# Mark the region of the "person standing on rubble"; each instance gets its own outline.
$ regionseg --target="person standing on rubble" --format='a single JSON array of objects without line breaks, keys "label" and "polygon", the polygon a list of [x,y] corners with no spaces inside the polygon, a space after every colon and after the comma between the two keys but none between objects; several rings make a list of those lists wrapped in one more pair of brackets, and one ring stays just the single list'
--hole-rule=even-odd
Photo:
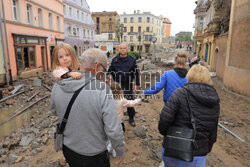
[{"label": "person standing on rubble", "polygon": [[125,149],[124,138],[120,119],[117,113],[117,109],[116,104],[109,86],[102,81],[103,74],[106,72],[107,62],[106,54],[99,49],[92,48],[85,51],[79,58],[81,66],[79,71],[83,77],[76,81],[74,78],[69,78],[58,81],[53,87],[51,97],[51,112],[58,116],[60,122],[62,122],[67,106],[74,92],[80,88],[83,87],[81,91],[75,100],[68,117],[65,129],[63,132],[63,153],[70,167],[93,167],[97,166],[106,167],[110,167],[109,155],[107,151],[107,141],[109,139],[116,152],[117,157],[121,158],[115,163],[118,164],[124,159],[125,153]]},{"label": "person standing on rubble", "polygon": [[[124,97],[129,100],[134,100],[134,96],[133,89],[136,93],[140,84],[138,71],[136,61],[132,56],[128,55],[128,48],[127,44],[123,43],[120,46],[120,52],[117,56],[113,58],[110,66],[108,70],[108,74],[110,74],[114,80],[120,84],[122,88],[124,93]],[[127,112],[129,116],[129,124],[134,127],[136,126],[134,119],[135,114],[135,110],[134,107],[127,107]],[[133,81],[135,81],[134,87],[133,85]]]}]

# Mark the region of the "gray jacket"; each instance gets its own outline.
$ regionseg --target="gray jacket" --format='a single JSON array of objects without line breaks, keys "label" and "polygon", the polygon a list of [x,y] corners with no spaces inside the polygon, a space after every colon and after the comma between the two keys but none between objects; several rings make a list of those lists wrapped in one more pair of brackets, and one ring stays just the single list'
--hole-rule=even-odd
[{"label": "gray jacket", "polygon": [[80,80],[76,80],[72,78],[65,79],[57,82],[54,86],[52,90],[51,99],[51,112],[58,116],[61,123],[68,104],[74,92],[82,86],[87,82],[94,78],[89,84],[85,86],[79,94],[74,103],[71,109],[66,127],[64,131],[64,145],[65,145],[72,150],[82,155],[91,156],[96,155],[106,150],[106,145],[108,138],[116,151],[119,157],[123,155],[125,151],[125,147],[122,128],[120,119],[117,113],[117,108],[111,91],[108,85],[101,81],[96,79],[94,76],[86,72],[82,72],[83,76]]}]

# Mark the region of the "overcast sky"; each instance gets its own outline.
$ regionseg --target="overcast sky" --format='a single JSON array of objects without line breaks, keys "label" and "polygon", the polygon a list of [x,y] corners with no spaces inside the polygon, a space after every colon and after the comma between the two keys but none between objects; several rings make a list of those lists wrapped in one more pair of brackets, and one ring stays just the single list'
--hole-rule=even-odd
[{"label": "overcast sky", "polygon": [[142,12],[148,12],[148,11],[157,16],[162,15],[165,17],[169,18],[172,23],[171,35],[173,36],[177,33],[181,31],[194,31],[193,26],[193,25],[195,21],[195,15],[193,14],[193,10],[194,10],[196,6],[195,1],[197,0],[87,0],[91,12],[113,11],[117,11],[119,15],[124,13],[122,12],[126,12],[128,14],[132,14],[135,10],[139,10]]}]

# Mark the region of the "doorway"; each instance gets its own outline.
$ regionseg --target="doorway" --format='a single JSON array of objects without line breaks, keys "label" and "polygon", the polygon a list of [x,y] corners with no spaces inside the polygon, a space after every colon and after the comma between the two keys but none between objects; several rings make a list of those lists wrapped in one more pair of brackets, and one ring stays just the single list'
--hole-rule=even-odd
[{"label": "doorway", "polygon": [[[56,46],[50,46],[50,54],[51,66],[52,68],[53,60],[52,62],[53,58],[53,51],[55,47]],[[47,69],[46,68],[46,70],[47,70]]]}]

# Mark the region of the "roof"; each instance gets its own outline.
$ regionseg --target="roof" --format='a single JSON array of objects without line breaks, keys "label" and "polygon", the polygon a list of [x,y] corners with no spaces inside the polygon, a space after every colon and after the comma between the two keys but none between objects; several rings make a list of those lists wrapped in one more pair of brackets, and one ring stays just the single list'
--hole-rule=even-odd
[{"label": "roof", "polygon": [[92,12],[92,16],[119,16],[119,14],[115,11],[106,12],[108,11],[102,11],[104,12]]},{"label": "roof", "polygon": [[170,24],[172,24],[170,20],[168,19],[170,18],[164,18],[163,21],[163,23]]}]

